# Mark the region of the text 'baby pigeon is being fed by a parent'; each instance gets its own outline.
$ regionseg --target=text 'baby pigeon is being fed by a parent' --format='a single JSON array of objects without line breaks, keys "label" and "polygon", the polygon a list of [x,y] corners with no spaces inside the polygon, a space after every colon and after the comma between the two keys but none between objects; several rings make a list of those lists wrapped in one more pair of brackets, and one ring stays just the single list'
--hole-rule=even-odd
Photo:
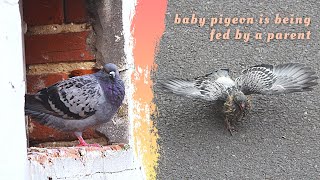
[{"label": "text 'baby pigeon is being fed by a parent'", "polygon": [[172,79],[162,84],[164,88],[169,90],[173,93],[192,98],[205,100],[209,102],[220,101],[224,102],[223,110],[225,115],[225,121],[226,127],[232,135],[232,133],[235,129],[234,127],[235,123],[239,121],[247,114],[251,107],[251,103],[247,95],[254,94],[260,94],[269,95],[308,91],[312,90],[312,87],[318,84],[316,81],[318,78],[310,68],[298,63],[289,63],[275,66],[264,64],[253,66],[243,71],[241,76],[233,80],[230,78],[228,69],[221,69],[204,76],[199,77],[192,81],[190,81],[179,79]]},{"label": "text 'baby pigeon is being fed by a parent'", "polygon": [[101,70],[93,74],[73,77],[50,86],[39,91],[35,94],[25,94],[25,113],[30,116],[40,123],[62,131],[73,132],[77,137],[79,141],[79,146],[100,146],[97,144],[90,145],[86,143],[82,137],[82,133],[86,128],[101,124],[110,121],[115,114],[122,103],[125,95],[125,89],[123,81],[120,79],[119,72],[116,65],[112,64],[105,64]]}]

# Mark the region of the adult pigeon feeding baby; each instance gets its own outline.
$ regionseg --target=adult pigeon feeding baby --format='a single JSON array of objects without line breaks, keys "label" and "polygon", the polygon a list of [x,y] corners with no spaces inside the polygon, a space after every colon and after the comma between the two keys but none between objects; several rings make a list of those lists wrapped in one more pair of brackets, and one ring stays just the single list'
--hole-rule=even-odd
[{"label": "adult pigeon feeding baby", "polygon": [[86,143],[82,137],[82,133],[86,128],[101,124],[110,121],[122,103],[125,95],[125,89],[123,81],[120,79],[119,72],[116,65],[112,64],[105,64],[103,69],[93,74],[74,77],[57,83],[49,87],[43,89],[34,95],[26,94],[25,99],[25,114],[35,118],[40,123],[59,130],[73,132],[77,137],[79,141],[79,146],[100,146],[96,144],[91,145]]},{"label": "adult pigeon feeding baby", "polygon": [[179,79],[173,79],[169,80],[163,84],[163,87],[176,94],[192,98],[202,99],[210,102],[217,101],[223,101],[224,105],[223,109],[225,116],[225,122],[227,130],[231,133],[235,130],[234,126],[236,122],[240,121],[248,112],[250,110],[251,104],[249,98],[245,95],[256,94],[262,94],[269,95],[308,91],[312,90],[312,87],[318,84],[316,81],[318,78],[310,68],[298,63],[289,63],[275,66],[264,64],[253,66],[243,71],[241,76],[233,80],[230,78],[228,69],[221,69],[201,77],[199,77],[192,81],[188,81]]}]

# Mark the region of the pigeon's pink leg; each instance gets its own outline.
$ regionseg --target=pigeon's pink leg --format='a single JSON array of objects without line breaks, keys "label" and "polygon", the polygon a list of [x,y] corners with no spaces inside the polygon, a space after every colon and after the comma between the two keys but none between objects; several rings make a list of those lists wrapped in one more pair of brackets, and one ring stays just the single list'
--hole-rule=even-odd
[{"label": "pigeon's pink leg", "polygon": [[231,124],[228,118],[226,116],[225,121],[226,127],[229,132],[230,132],[231,136],[233,136],[233,132],[236,131],[235,127],[231,125]]},{"label": "pigeon's pink leg", "polygon": [[101,147],[101,145],[94,143],[96,144],[87,144],[83,138],[82,137],[82,132],[74,132],[74,133],[78,139],[79,141],[79,145],[78,143],[77,147],[87,146],[94,147]]}]

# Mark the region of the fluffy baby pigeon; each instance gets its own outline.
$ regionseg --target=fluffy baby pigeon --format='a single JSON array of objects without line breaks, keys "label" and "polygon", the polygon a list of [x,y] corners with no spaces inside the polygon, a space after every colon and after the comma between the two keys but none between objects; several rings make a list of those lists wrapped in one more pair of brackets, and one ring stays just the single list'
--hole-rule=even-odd
[{"label": "fluffy baby pigeon", "polygon": [[43,89],[34,94],[25,94],[25,113],[44,125],[63,131],[74,132],[79,141],[79,146],[100,146],[97,144],[90,145],[86,143],[82,137],[82,133],[86,128],[101,124],[110,121],[122,103],[125,95],[125,89],[123,81],[119,78],[119,72],[115,64],[105,64],[103,69],[93,74],[74,77],[57,83],[49,87]]},{"label": "fluffy baby pigeon", "polygon": [[318,84],[316,81],[318,78],[310,68],[298,63],[289,63],[275,66],[264,64],[253,66],[243,71],[241,76],[233,80],[229,77],[229,69],[221,69],[201,77],[196,78],[192,81],[188,81],[179,79],[171,79],[161,85],[171,92],[176,94],[192,98],[202,99],[210,102],[219,101],[223,101],[224,105],[223,109],[225,116],[225,124],[227,129],[231,134],[235,130],[234,126],[236,122],[240,121],[248,112],[251,106],[250,99],[247,95],[254,94],[260,94],[269,95],[308,91],[312,90],[312,87]]}]

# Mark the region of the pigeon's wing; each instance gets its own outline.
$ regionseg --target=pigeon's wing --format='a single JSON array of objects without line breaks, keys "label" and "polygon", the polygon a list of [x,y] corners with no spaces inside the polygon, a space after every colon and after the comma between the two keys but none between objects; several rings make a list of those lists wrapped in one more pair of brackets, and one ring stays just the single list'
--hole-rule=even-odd
[{"label": "pigeon's wing", "polygon": [[318,79],[314,71],[312,71],[310,67],[306,67],[305,65],[296,63],[289,63],[275,66],[263,64],[251,67],[243,71],[241,76],[240,76],[235,80],[238,88],[246,95],[251,94],[276,94],[298,92],[312,90],[313,86],[317,85],[316,79]]},{"label": "pigeon's wing", "polygon": [[102,95],[101,87],[99,85],[97,80],[91,74],[86,76],[78,76],[58,83],[49,87],[40,90],[37,94],[33,95],[26,95],[26,110],[31,116],[33,112],[40,112],[52,115],[66,119],[83,119],[94,114],[96,105],[98,104],[100,99]]},{"label": "pigeon's wing", "polygon": [[230,79],[229,75],[227,70],[219,70],[212,73],[199,77],[192,81],[188,81],[180,79],[172,79],[162,84],[163,87],[173,93],[184,96],[192,98],[202,99],[207,101],[211,101],[222,100],[226,98],[227,94],[227,89],[235,85],[234,81]]}]

